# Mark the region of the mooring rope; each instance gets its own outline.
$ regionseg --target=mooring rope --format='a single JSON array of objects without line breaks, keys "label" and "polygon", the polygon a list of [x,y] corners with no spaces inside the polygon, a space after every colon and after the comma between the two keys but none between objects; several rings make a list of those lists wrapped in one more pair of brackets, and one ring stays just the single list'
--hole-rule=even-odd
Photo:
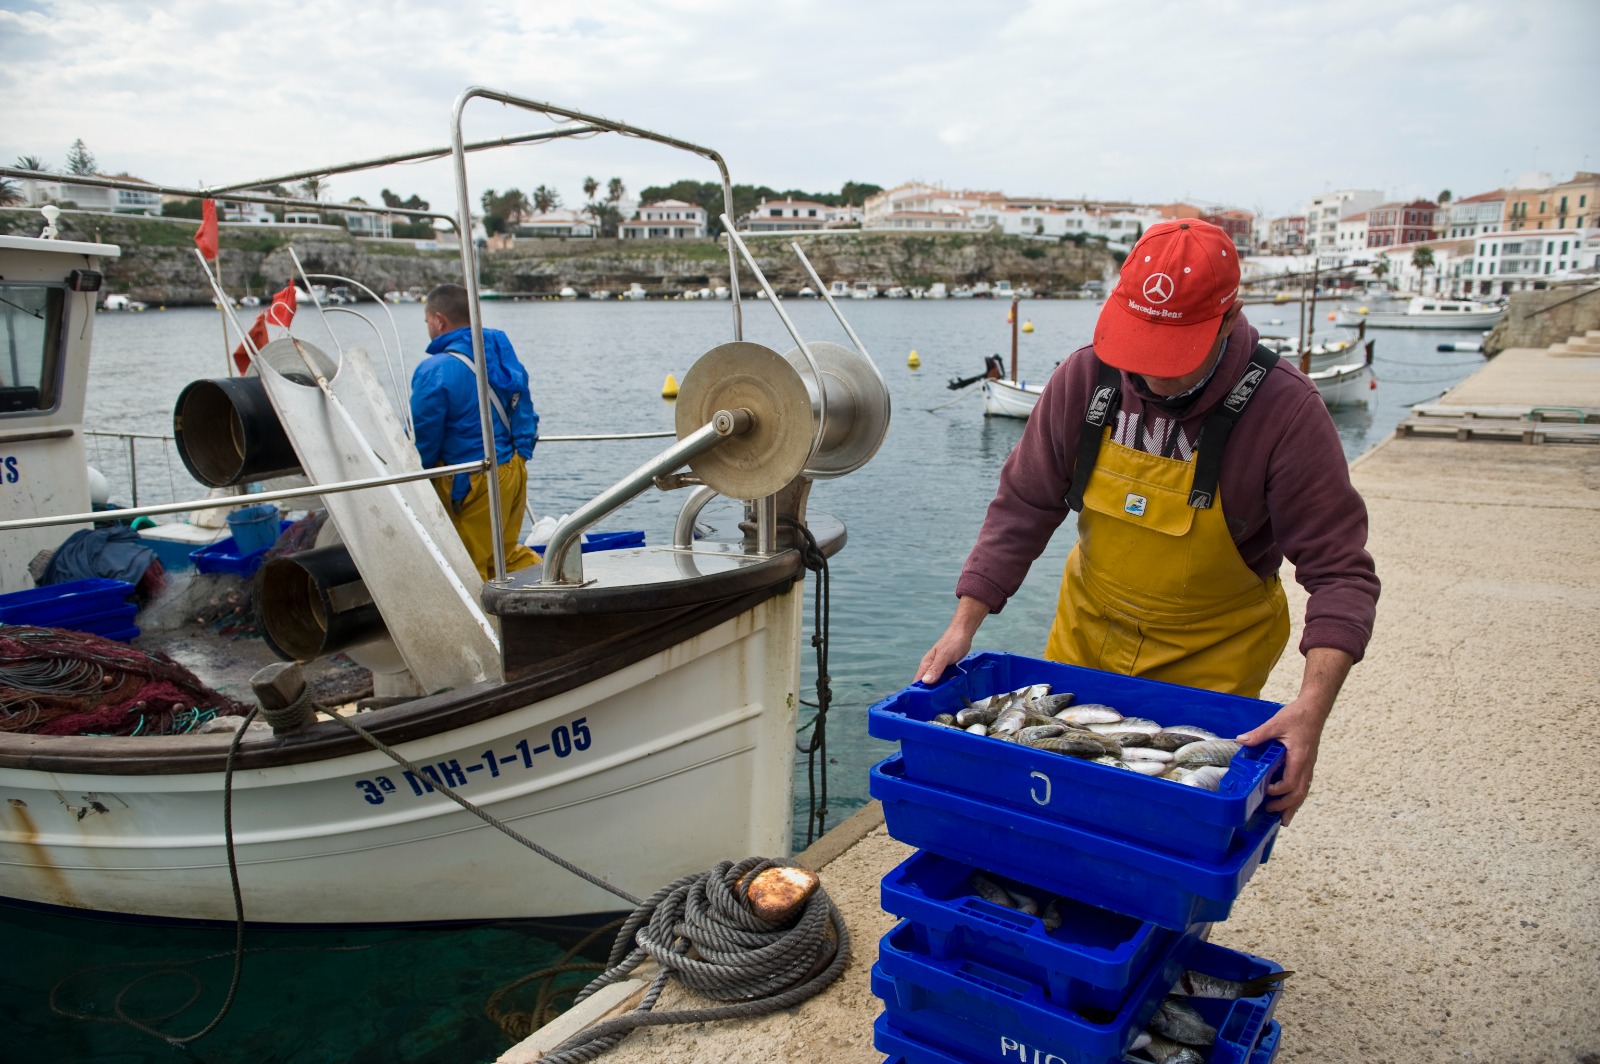
[{"label": "mooring rope", "polygon": [[[651,982],[640,1005],[632,1012],[585,1028],[540,1058],[543,1064],[579,1064],[597,1058],[637,1028],[754,1017],[791,1007],[820,993],[838,979],[849,959],[851,940],[841,913],[819,885],[790,926],[761,920],[747,907],[745,889],[758,873],[782,863],[757,856],[737,863],[723,861],[711,870],[686,876],[662,888],[627,919],[618,935],[605,972],[581,991],[574,1004],[627,976],[647,959],[654,959],[661,969]],[[703,995],[730,1004],[662,1012],[652,1011],[670,977]]]},{"label": "mooring rope", "polygon": [[[828,812],[827,782],[826,725],[832,697],[828,658],[829,638],[831,627],[831,590],[827,559],[807,526],[789,517],[781,517],[780,523],[797,531],[803,539],[802,561],[807,569],[817,574],[814,596],[812,644],[816,655],[816,715],[812,723],[812,736],[807,742],[796,742],[797,750],[807,756],[809,798],[806,841],[808,845],[823,833]],[[818,798],[819,760],[820,764],[820,804]]]}]

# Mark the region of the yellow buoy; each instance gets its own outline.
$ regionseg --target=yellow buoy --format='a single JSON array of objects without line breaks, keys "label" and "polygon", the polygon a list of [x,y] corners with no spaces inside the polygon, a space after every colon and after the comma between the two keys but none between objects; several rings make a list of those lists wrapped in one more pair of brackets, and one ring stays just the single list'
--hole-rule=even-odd
[{"label": "yellow buoy", "polygon": [[1034,327],[1031,320],[1025,320],[1019,330],[1024,333],[1030,333],[1034,332]]},{"label": "yellow buoy", "polygon": [[674,399],[678,397],[679,391],[679,386],[674,374],[670,373],[667,376],[663,385],[661,394],[663,399]]},{"label": "yellow buoy", "polygon": [[920,367],[921,361],[917,351],[914,348],[909,354],[907,361],[908,368],[916,369]]},{"label": "yellow buoy", "polygon": [[1357,309],[1360,314],[1368,314],[1369,312],[1368,307],[1362,306]]}]

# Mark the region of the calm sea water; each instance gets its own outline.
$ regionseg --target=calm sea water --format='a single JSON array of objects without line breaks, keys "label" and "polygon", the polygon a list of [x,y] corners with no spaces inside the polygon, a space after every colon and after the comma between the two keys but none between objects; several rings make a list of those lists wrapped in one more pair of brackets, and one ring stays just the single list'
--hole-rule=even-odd
[{"label": "calm sea water", "polygon": [[[985,301],[898,301],[846,302],[843,309],[884,373],[894,402],[891,429],[877,457],[857,474],[815,486],[811,506],[845,520],[850,542],[832,561],[829,826],[867,802],[867,770],[889,747],[866,736],[867,707],[911,680],[916,664],[949,620],[954,582],[979,526],[1001,465],[1021,435],[1023,422],[983,418],[977,388],[951,393],[946,380],[980,372],[984,355],[1010,355],[1006,305]],[[454,930],[251,933],[241,997],[225,1024],[187,1053],[200,1061],[491,1060],[509,1041],[482,1011],[493,990],[554,960],[569,941],[545,926],[521,924]],[[0,937],[11,960],[0,968],[9,1032],[1,1058],[129,1063],[170,1059],[171,1049],[114,1021],[118,992],[127,1014],[147,1018],[182,1009],[154,1025],[183,1034],[200,1028],[223,1000],[232,959],[229,930],[155,929],[0,910]],[[700,354],[733,337],[728,303],[539,303],[485,303],[485,324],[507,330],[529,368],[544,435],[671,430],[673,406],[659,397],[667,373],[682,377]],[[172,400],[188,380],[223,374],[224,348],[216,310],[178,309],[98,317],[87,421],[94,427],[125,432],[170,433]],[[1473,334],[1377,332],[1377,387],[1370,406],[1334,412],[1347,455],[1353,458],[1387,436],[1410,405],[1436,396],[1480,366],[1481,356],[1436,352],[1439,341],[1473,339]],[[538,515],[568,513],[671,441],[620,441],[595,444],[542,443],[530,468],[529,502]],[[1027,654],[1041,653],[1074,527],[1064,524],[1012,603],[981,628],[976,646]],[[1029,301],[1020,310],[1036,331],[1020,337],[1022,377],[1037,382],[1090,335],[1099,306],[1087,301]],[[200,493],[169,448],[147,441],[137,455],[140,503],[192,498]],[[666,540],[683,496],[650,492],[601,525],[607,529],[644,528],[651,543]],[[399,333],[402,376],[422,357],[426,338],[418,305],[390,307]],[[91,458],[112,482],[114,501],[132,502],[126,447],[103,441],[91,445]],[[745,337],[783,351],[793,346],[770,305],[745,304]],[[804,338],[849,342],[824,305],[787,302]],[[1267,332],[1296,332],[1296,306],[1250,306],[1246,314]],[[329,320],[341,342],[378,349],[373,328],[340,314]],[[796,846],[805,839],[806,766],[797,758]],[[705,521],[729,528],[740,515],[729,506],[707,509]],[[321,346],[332,346],[326,328],[309,322],[297,333]],[[807,654],[802,698],[813,698],[814,669]],[[389,319],[367,304],[362,308],[389,338]],[[126,989],[156,965],[177,966]],[[508,845],[507,861],[539,860]],[[917,371],[905,364],[914,349],[923,363]]]}]

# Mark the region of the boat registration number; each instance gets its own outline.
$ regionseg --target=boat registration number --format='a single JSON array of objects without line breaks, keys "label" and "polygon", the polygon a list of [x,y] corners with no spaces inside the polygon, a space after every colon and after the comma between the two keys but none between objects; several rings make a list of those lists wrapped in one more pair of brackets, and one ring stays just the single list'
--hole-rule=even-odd
[{"label": "boat registration number", "polygon": [[584,716],[552,729],[546,742],[535,745],[530,738],[524,737],[505,750],[490,747],[473,759],[453,758],[419,766],[420,774],[407,770],[399,774],[399,784],[392,776],[382,775],[355,781],[354,786],[367,803],[379,806],[392,797],[418,797],[435,792],[439,784],[458,791],[479,779],[493,779],[505,774],[531,770],[542,757],[564,758],[590,750],[594,739]]}]

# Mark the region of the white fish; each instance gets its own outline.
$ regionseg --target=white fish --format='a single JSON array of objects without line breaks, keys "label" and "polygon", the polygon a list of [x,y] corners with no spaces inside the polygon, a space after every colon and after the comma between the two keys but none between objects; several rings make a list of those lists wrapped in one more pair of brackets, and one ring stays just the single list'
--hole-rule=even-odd
[{"label": "white fish", "polygon": [[1122,721],[1123,716],[1110,706],[1089,703],[1069,707],[1055,714],[1056,718],[1070,724],[1085,726],[1092,724]]},{"label": "white fish", "polygon": [[1138,761],[1144,761],[1160,763],[1164,766],[1173,761],[1174,757],[1172,753],[1151,748],[1125,747],[1122,752],[1122,759],[1129,762]]},{"label": "white fish", "polygon": [[1218,790],[1221,782],[1227,773],[1228,769],[1222,766],[1208,765],[1192,770],[1180,780],[1181,784],[1211,791]]},{"label": "white fish", "polygon": [[1170,768],[1168,764],[1161,762],[1145,760],[1126,760],[1124,765],[1134,772],[1146,776],[1160,776]]},{"label": "white fish", "polygon": [[1101,734],[1113,734],[1119,732],[1133,732],[1146,735],[1153,735],[1162,730],[1161,725],[1154,721],[1143,718],[1131,717],[1105,723],[1091,723],[1086,725],[1088,730]]},{"label": "white fish", "polygon": [[1194,735],[1199,739],[1217,739],[1221,737],[1216,734],[1198,726],[1185,724],[1170,725],[1163,730]]},{"label": "white fish", "polygon": [[1198,741],[1179,748],[1174,754],[1174,763],[1195,769],[1204,766],[1227,766],[1235,754],[1241,749],[1241,744],[1232,740],[1213,739]]},{"label": "white fish", "polygon": [[988,727],[981,723],[975,723],[964,729],[969,733],[977,735],[987,735],[988,731]]}]

